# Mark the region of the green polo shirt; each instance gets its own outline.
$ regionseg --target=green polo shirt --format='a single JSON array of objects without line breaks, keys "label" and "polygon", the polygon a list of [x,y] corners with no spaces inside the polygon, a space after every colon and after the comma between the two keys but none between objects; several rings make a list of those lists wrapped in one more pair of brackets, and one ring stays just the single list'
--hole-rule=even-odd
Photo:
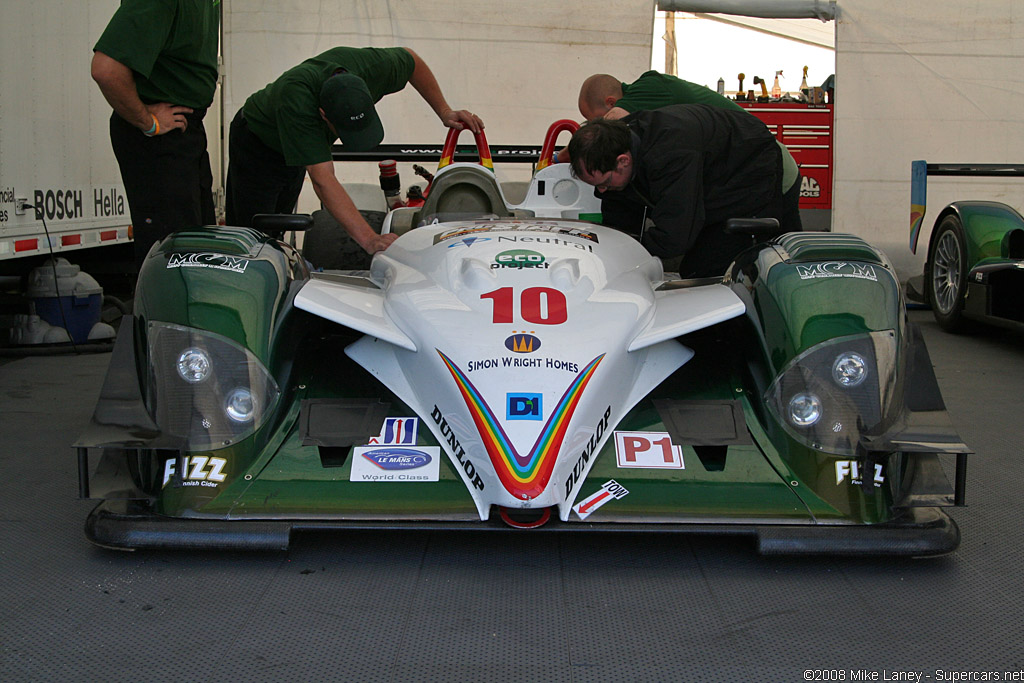
[{"label": "green polo shirt", "polygon": [[337,138],[319,114],[319,94],[324,81],[341,68],[363,79],[375,103],[388,94],[402,90],[411,78],[415,64],[412,56],[405,48],[361,48],[337,47],[316,56],[287,71],[272,83],[249,97],[242,109],[248,128],[266,145],[282,154],[288,166],[307,166],[332,160],[332,145]]},{"label": "green polo shirt", "polygon": [[722,108],[743,109],[733,101],[706,87],[652,70],[643,74],[632,84],[622,83],[623,97],[614,104],[631,113],[642,110],[650,110],[676,104],[703,104]]},{"label": "green polo shirt", "polygon": [[[702,104],[726,109],[745,110],[733,101],[706,87],[652,70],[643,74],[631,84],[622,83],[623,96],[614,105],[631,113],[642,110],[650,110],[676,104]],[[797,163],[785,146],[779,142],[783,163],[783,173],[782,186],[783,192],[789,190],[797,179],[799,171]]]},{"label": "green polo shirt", "polygon": [[134,73],[137,91],[141,100],[148,104],[163,102],[204,109],[211,104],[217,84],[219,27],[221,6],[219,0],[122,0],[120,7],[114,14],[94,48],[131,69]]}]

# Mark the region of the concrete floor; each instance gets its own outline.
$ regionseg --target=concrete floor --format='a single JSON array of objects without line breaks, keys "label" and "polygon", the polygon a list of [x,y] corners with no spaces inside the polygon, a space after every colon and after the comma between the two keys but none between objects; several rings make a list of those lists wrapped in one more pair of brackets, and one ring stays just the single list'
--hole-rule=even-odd
[{"label": "concrete floor", "polygon": [[757,556],[747,540],[709,537],[544,534],[488,535],[423,532],[312,534],[300,536],[285,553],[116,552],[95,548],[84,537],[82,525],[94,502],[77,500],[76,461],[70,445],[88,421],[110,354],[0,360],[0,680],[207,681],[343,680],[348,681],[770,681],[830,680],[964,680],[968,672],[998,672],[1002,680],[1024,668],[1021,505],[1024,416],[1019,399],[1024,380],[1024,336],[989,328],[973,336],[951,336],[938,329],[927,311],[911,311],[911,319],[922,326],[952,420],[976,454],[970,461],[966,508],[952,510],[964,540],[953,555],[930,560],[773,558]]}]

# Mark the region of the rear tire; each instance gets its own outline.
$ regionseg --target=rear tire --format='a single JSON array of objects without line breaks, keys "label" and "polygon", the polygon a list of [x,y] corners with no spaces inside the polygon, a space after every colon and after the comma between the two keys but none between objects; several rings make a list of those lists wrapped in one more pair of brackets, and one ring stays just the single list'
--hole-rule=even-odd
[{"label": "rear tire", "polygon": [[[325,209],[312,212],[313,226],[304,233],[302,252],[304,257],[316,268],[326,270],[368,270],[373,256],[368,254],[352,239],[341,225]],[[377,233],[381,232],[386,213],[378,211],[359,211],[362,216]]]},{"label": "rear tire", "polygon": [[925,274],[925,285],[927,289],[928,300],[936,320],[942,328],[950,332],[963,331],[969,325],[963,314],[966,295],[968,270],[966,246],[963,228],[960,219],[955,215],[948,215],[939,223],[931,248]]}]

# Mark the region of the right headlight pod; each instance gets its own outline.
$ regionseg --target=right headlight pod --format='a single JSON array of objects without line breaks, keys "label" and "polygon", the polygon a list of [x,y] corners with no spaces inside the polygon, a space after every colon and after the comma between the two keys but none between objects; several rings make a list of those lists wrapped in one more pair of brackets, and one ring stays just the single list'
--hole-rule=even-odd
[{"label": "right headlight pod", "polygon": [[854,455],[861,434],[874,435],[884,430],[897,388],[896,377],[897,346],[895,332],[888,330],[831,339],[810,348],[792,360],[766,391],[765,400],[773,415],[795,439],[814,449],[834,454]]},{"label": "right headlight pod", "polygon": [[159,322],[150,322],[148,333],[152,389],[150,397],[158,426],[167,433],[186,437],[189,451],[214,450],[230,445],[252,434],[262,423],[276,402],[279,392],[277,384],[262,363],[249,351],[227,337],[203,330]]}]

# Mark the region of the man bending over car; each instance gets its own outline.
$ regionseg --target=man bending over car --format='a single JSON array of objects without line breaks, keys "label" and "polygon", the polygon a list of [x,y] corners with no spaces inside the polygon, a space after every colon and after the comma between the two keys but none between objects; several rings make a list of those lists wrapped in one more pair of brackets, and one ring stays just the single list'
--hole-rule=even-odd
[{"label": "man bending over car", "polygon": [[654,225],[640,234],[642,244],[653,254],[664,258],[683,257],[678,270],[683,278],[721,276],[732,259],[749,244],[749,236],[725,234],[724,229],[727,218],[773,217],[782,220],[785,210],[781,187],[782,159],[778,143],[762,122],[745,112],[700,105],[676,105],[650,111],[638,111],[623,119],[595,119],[583,125],[571,138],[568,149],[575,175],[601,192],[643,209]]},{"label": "man bending over car", "polygon": [[450,109],[431,70],[415,52],[406,48],[361,48],[337,47],[307,60],[282,74],[277,80],[250,96],[233,120],[230,127],[226,219],[229,225],[250,227],[255,213],[290,213],[294,210],[306,172],[323,206],[365,251],[372,254],[385,249],[397,236],[378,234],[368,225],[334,174],[332,147],[337,138],[347,149],[364,152],[380,144],[385,132],[373,105],[386,95],[402,90],[408,82],[416,89],[446,127],[477,132],[484,127],[480,118],[468,111]]}]

